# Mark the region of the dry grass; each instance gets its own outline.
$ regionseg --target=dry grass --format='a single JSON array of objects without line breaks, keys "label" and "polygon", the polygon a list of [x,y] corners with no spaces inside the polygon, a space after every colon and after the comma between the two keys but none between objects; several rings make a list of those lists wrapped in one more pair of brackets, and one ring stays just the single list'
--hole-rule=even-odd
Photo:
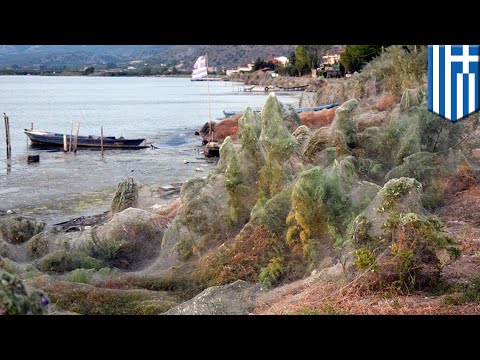
[{"label": "dry grass", "polygon": [[345,287],[338,283],[327,283],[320,281],[303,280],[289,285],[286,289],[277,289],[259,298],[254,314],[292,314],[310,312],[320,314],[341,314],[386,315],[404,315],[408,314],[419,315],[446,314],[480,314],[480,304],[470,303],[457,306],[446,305],[443,296],[431,297],[421,293],[417,293],[406,296],[400,296],[387,290],[381,291],[369,290],[368,281]]},{"label": "dry grass", "polygon": [[399,100],[396,96],[387,94],[379,97],[376,99],[373,108],[379,111],[384,111],[389,110],[393,108],[393,106],[397,104]]},{"label": "dry grass", "polygon": [[303,112],[299,114],[300,119],[304,125],[310,128],[317,128],[327,126],[331,124],[334,118],[335,114],[335,107],[330,109],[324,109],[320,111]]}]

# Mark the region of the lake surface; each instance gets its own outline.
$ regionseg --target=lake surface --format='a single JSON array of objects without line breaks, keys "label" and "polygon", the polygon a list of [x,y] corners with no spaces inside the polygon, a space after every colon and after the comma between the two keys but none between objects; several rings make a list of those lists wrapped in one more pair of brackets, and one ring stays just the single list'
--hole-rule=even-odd
[{"label": "lake surface", "polygon": [[[64,221],[74,216],[89,215],[107,210],[117,183],[129,176],[142,183],[166,185],[206,174],[197,172],[198,163],[185,164],[183,160],[198,161],[200,140],[194,134],[209,118],[207,84],[203,82],[191,82],[189,78],[73,77],[0,76],[0,113],[7,113],[10,119],[10,129],[12,140],[12,160],[10,164],[6,162],[5,128],[2,120],[0,124],[0,215],[8,210],[41,218],[49,223]],[[98,151],[80,149],[76,155],[57,151],[32,149],[23,130],[33,124],[35,129],[60,133],[70,133],[73,123],[75,129],[80,122],[80,135],[99,135],[102,124],[105,136],[123,136],[127,138],[146,138],[148,143],[154,144],[159,149],[125,150],[106,150],[103,159]],[[239,84],[221,82],[209,82],[212,120],[223,117],[222,109],[242,110],[245,106],[261,107],[267,95],[238,92]],[[277,96],[281,102],[297,107],[299,100],[298,94]],[[26,157],[30,154],[40,154],[40,163],[28,165]]]}]

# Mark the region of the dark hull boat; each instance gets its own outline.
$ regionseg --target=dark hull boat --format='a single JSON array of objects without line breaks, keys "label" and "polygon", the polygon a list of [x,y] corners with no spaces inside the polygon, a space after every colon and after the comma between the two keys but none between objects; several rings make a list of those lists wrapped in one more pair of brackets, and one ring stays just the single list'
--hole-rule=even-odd
[{"label": "dark hull boat", "polygon": [[[32,143],[32,145],[41,146],[64,146],[64,134],[53,133],[35,130],[24,129],[24,133],[28,136]],[[125,139],[122,137],[118,138],[109,136],[103,136],[103,148],[123,148],[134,149],[145,148],[148,146],[141,145],[146,139]],[[101,137],[90,135],[88,136],[78,136],[77,146],[85,148],[101,148]],[[66,135],[68,144],[70,141],[70,135]],[[75,140],[75,136],[72,136],[72,144]]]}]

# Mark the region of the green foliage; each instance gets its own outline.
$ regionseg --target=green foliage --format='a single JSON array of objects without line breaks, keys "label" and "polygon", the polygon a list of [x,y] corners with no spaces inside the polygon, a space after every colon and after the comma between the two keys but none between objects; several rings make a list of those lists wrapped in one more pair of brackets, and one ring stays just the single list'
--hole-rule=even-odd
[{"label": "green foliage", "polygon": [[81,269],[76,269],[70,273],[68,274],[67,279],[71,282],[89,284],[91,283],[94,273],[95,269],[89,269],[79,268]]},{"label": "green foliage", "polygon": [[291,247],[296,247],[300,240],[304,256],[311,261],[315,262],[317,255],[317,248],[321,245],[326,246],[334,245],[336,234],[342,234],[344,229],[343,224],[344,218],[349,212],[350,205],[349,201],[342,193],[337,176],[324,173],[318,166],[303,172],[300,176],[293,189],[292,196],[292,210],[287,220],[290,226],[287,236],[287,240]]},{"label": "green foliage", "polygon": [[445,303],[453,305],[459,305],[471,302],[480,303],[480,276],[475,276],[472,280],[470,284],[466,287],[464,291],[456,294],[447,295],[445,298]]},{"label": "green foliage", "polygon": [[292,186],[288,186],[270,199],[262,198],[266,201],[261,201],[254,210],[252,210],[250,223],[263,226],[269,231],[281,237],[282,237],[286,228],[286,224],[285,220],[289,213],[291,208],[291,196],[293,188]]},{"label": "green foliage", "polygon": [[259,276],[259,281],[265,288],[270,288],[278,282],[282,276],[286,273],[287,270],[284,257],[273,257],[269,262],[267,266],[261,269]]},{"label": "green foliage", "polygon": [[193,239],[190,237],[181,237],[179,241],[176,244],[174,249],[179,255],[183,260],[188,260],[194,253],[194,248],[195,244]]},{"label": "green foliage", "polygon": [[282,164],[288,157],[294,153],[298,145],[297,141],[290,133],[283,123],[282,104],[277,99],[274,93],[268,95],[261,113],[261,133],[259,139],[266,153],[269,162],[276,161]]},{"label": "green foliage", "polygon": [[121,290],[97,288],[89,285],[62,281],[58,281],[43,286],[44,290],[49,296],[51,300],[59,310],[64,310],[86,315],[158,315],[168,310],[172,307],[178,304],[179,300],[175,297],[165,292],[160,292],[143,290]]},{"label": "green foliage", "polygon": [[4,241],[0,240],[0,257],[7,257],[8,255],[8,246]]},{"label": "green foliage", "polygon": [[360,71],[364,65],[377,56],[381,53],[382,47],[381,45],[347,45],[344,52],[340,56],[340,61],[347,71],[352,73],[356,71]]},{"label": "green foliage", "polygon": [[35,262],[35,267],[42,272],[53,272],[62,273],[72,271],[79,268],[90,269],[100,269],[102,266],[102,262],[87,255],[85,252],[77,250],[72,251],[58,250],[43,257]]},{"label": "green foliage", "polygon": [[95,257],[103,260],[109,263],[113,262],[121,250],[123,245],[125,245],[124,241],[120,238],[112,237],[114,238],[108,238],[104,237],[100,238],[97,234],[96,229],[92,229],[91,233],[92,243],[92,247],[90,251]]},{"label": "green foliage", "polygon": [[159,276],[157,275],[134,275],[130,276],[126,279],[128,284],[133,287],[153,291],[167,291],[179,296],[183,300],[187,301],[205,289],[188,274],[178,269],[173,269],[166,273]]},{"label": "green foliage", "polygon": [[258,171],[265,163],[265,155],[259,141],[259,138],[261,130],[261,121],[258,114],[254,112],[251,108],[246,108],[243,115],[239,120],[239,143],[238,156],[239,164],[245,176],[245,181],[253,185],[258,178]]},{"label": "green foliage", "polygon": [[116,227],[105,236],[98,236],[96,230],[92,228],[91,235],[91,241],[89,245],[86,249],[91,256],[102,261],[109,266],[121,269],[135,269],[140,267],[154,257],[157,252],[161,242],[161,235],[158,230],[155,223],[149,222],[147,223],[133,223],[125,224],[121,227]]},{"label": "green foliage", "polygon": [[23,243],[27,241],[33,236],[37,234],[43,230],[45,225],[43,222],[38,222],[34,219],[18,216],[20,217],[8,218],[4,219],[0,221],[0,239],[3,239],[3,241],[13,244],[19,244]]},{"label": "green foliage", "polygon": [[271,198],[281,191],[284,185],[285,181],[285,174],[280,164],[276,161],[269,161],[260,169],[259,174],[259,189],[267,198]]},{"label": "green foliage", "polygon": [[0,315],[40,315],[46,312],[49,301],[45,294],[39,291],[27,292],[21,280],[14,276],[4,271],[0,270]]},{"label": "green foliage", "polygon": [[49,250],[49,245],[48,234],[42,232],[32,237],[28,242],[26,246],[26,252],[28,258],[33,260],[38,259],[48,254]]},{"label": "green foliage", "polygon": [[430,184],[425,190],[421,200],[424,207],[429,211],[433,211],[439,208],[445,204],[445,199],[444,195],[447,187],[447,183],[443,180],[439,179],[433,179]]},{"label": "green foliage", "polygon": [[371,222],[368,219],[365,215],[361,214],[362,215],[358,215],[354,221],[352,235],[353,240],[356,245],[372,247],[375,246],[375,241],[376,239],[370,236],[369,233],[372,226]]},{"label": "green foliage", "polygon": [[8,258],[4,257],[0,257],[0,269],[2,269],[11,274],[16,275],[22,275],[23,271],[16,263]]},{"label": "green foliage", "polygon": [[[384,227],[391,232],[393,241],[389,247],[390,252],[395,262],[397,279],[395,284],[401,291],[408,292],[412,290],[419,282],[421,274],[422,267],[427,265],[432,267],[433,274],[427,275],[434,277],[438,275],[442,264],[436,256],[432,256],[436,250],[453,248],[456,243],[454,239],[446,232],[441,222],[436,217],[429,217],[425,219],[414,213],[407,213],[401,214],[391,213]],[[451,257],[457,256],[460,250],[456,247],[454,251],[450,251]]]},{"label": "green foliage", "polygon": [[355,251],[355,259],[353,263],[356,267],[357,270],[362,272],[368,270],[373,272],[375,269],[373,265],[374,265],[375,261],[375,256],[371,250],[366,248],[361,248]]},{"label": "green foliage", "polygon": [[152,72],[152,70],[150,66],[145,66],[140,69],[140,71],[141,75],[146,76],[151,74]]},{"label": "green foliage", "polygon": [[314,69],[319,67],[323,64],[323,60],[322,56],[328,53],[329,51],[332,47],[331,45],[305,45],[305,51],[307,52],[310,62],[310,68]]},{"label": "green foliage", "polygon": [[335,140],[335,144],[337,148],[341,148],[344,152],[348,152],[350,148],[355,148],[358,144],[358,139],[356,127],[354,120],[358,107],[358,100],[353,99],[346,102],[340,107],[336,110],[335,114],[335,118],[332,126],[333,128],[333,133]]},{"label": "green foliage", "polygon": [[119,183],[116,190],[114,197],[112,201],[111,208],[112,212],[115,213],[120,212],[130,207],[134,206],[138,197],[138,188],[134,181],[132,177],[128,177],[128,178]]},{"label": "green foliage", "polygon": [[[350,79],[346,85],[351,89],[357,87],[355,92],[356,96],[371,95],[366,93],[365,88],[369,80],[374,82],[377,93],[389,93],[393,95],[402,95],[405,91],[409,91],[408,95],[414,95],[408,99],[402,99],[402,106],[409,107],[413,105],[420,105],[426,98],[426,84],[425,86],[427,71],[427,46],[399,45],[393,45],[386,48],[384,53],[367,63],[363,68],[361,72]],[[352,49],[350,44],[341,56],[341,63],[344,61],[350,62],[350,57],[349,53]],[[358,67],[362,67],[363,62],[361,58],[356,58],[354,66],[358,72]],[[354,72],[350,68],[347,68],[347,71]],[[415,90],[423,85],[420,91]],[[361,47],[363,45],[352,45]]]},{"label": "green foliage", "polygon": [[223,149],[229,142],[231,148],[228,153],[228,157],[223,160],[225,164],[225,168],[224,172],[225,176],[225,180],[224,185],[228,195],[227,206],[228,204],[228,217],[227,222],[231,228],[238,222],[245,221],[255,200],[253,196],[250,196],[252,192],[251,188],[245,185],[244,176],[240,168],[237,155],[231,144],[231,140],[228,136],[222,145]]},{"label": "green foliage", "polygon": [[390,245],[390,251],[397,263],[397,270],[398,278],[397,283],[400,289],[407,292],[411,291],[415,285],[417,272],[419,268],[414,259],[414,253],[413,249],[409,248],[398,243],[394,243]]},{"label": "green foliage", "polygon": [[304,45],[296,45],[295,50],[295,66],[298,72],[299,76],[308,73],[310,70],[311,62],[310,57],[306,50],[306,46]]},{"label": "green foliage", "polygon": [[401,178],[396,178],[389,181],[379,192],[382,200],[380,206],[378,206],[376,210],[379,212],[388,212],[394,209],[396,205],[398,199],[410,193],[413,188],[421,192],[422,186],[416,179],[403,177]]}]

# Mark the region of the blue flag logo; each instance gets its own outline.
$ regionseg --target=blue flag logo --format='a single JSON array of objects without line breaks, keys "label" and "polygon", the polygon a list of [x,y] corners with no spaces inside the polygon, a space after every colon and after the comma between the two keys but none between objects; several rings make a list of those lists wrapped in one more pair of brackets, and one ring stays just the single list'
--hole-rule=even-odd
[{"label": "blue flag logo", "polygon": [[428,87],[429,91],[428,100],[428,109],[433,112],[438,114],[443,117],[454,122],[474,112],[479,110],[480,104],[479,82],[480,74],[479,45],[430,45],[428,53]]}]

